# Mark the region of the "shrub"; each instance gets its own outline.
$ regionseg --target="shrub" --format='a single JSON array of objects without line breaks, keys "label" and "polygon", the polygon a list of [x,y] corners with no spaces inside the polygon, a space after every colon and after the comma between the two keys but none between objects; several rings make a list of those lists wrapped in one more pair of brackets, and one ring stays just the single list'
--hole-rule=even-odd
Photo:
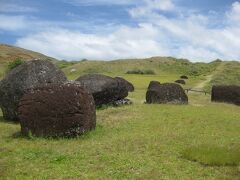
[{"label": "shrub", "polygon": [[152,73],[152,75],[156,73],[152,70],[146,70],[145,69],[144,74],[148,74],[151,75]]},{"label": "shrub", "polygon": [[10,71],[20,65],[26,62],[22,60],[23,59],[18,58],[16,59],[15,60],[8,63],[8,69],[7,67],[8,71]]},{"label": "shrub", "polygon": [[143,71],[136,69],[134,70],[130,70],[125,73],[127,74],[143,74]]},{"label": "shrub", "polygon": [[152,70],[142,70],[136,69],[134,70],[130,70],[125,73],[128,74],[141,74],[144,75],[142,74],[152,75],[156,73]]}]

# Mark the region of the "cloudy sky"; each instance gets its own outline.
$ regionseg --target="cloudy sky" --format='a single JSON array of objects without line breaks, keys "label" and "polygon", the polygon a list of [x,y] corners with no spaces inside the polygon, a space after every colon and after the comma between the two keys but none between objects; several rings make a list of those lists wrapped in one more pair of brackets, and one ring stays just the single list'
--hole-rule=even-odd
[{"label": "cloudy sky", "polygon": [[187,58],[193,61],[203,61],[207,62],[218,58],[228,60],[240,60],[240,1],[232,0],[115,0],[40,0],[36,1],[32,0],[0,0],[0,43],[10,44],[37,51],[56,58],[69,60],[92,59],[106,60],[124,58],[142,58],[156,56],[173,56],[179,58]]}]

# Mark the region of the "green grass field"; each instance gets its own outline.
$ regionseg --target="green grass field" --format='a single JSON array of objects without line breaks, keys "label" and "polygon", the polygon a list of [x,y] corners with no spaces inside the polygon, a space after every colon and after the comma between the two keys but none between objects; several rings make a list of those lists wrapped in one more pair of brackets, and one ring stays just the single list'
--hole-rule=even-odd
[{"label": "green grass field", "polygon": [[[186,65],[181,62],[156,60],[143,62],[136,60],[133,64],[129,61],[119,62],[83,62],[75,64],[65,65],[63,69],[69,79],[74,79],[83,74],[91,72],[96,72],[114,76],[122,76],[135,85],[135,92],[129,94],[129,98],[134,101],[133,105],[115,108],[111,107],[101,110],[97,110],[97,130],[75,139],[49,139],[30,137],[23,137],[19,135],[20,125],[7,122],[0,116],[0,179],[185,179],[239,179],[240,175],[240,107],[228,104],[210,102],[210,95],[194,93],[189,93],[189,105],[144,105],[146,89],[151,80],[157,80],[161,82],[173,82],[184,73],[190,75],[186,87],[194,87],[205,81],[207,76],[213,73],[219,66],[218,62],[207,65],[202,64],[192,65]],[[126,70],[130,70],[135,68],[142,69],[153,69],[157,75],[133,75],[125,74]],[[193,73],[192,68],[197,72]],[[71,69],[76,69],[72,73]],[[217,72],[213,77],[217,77]]]}]

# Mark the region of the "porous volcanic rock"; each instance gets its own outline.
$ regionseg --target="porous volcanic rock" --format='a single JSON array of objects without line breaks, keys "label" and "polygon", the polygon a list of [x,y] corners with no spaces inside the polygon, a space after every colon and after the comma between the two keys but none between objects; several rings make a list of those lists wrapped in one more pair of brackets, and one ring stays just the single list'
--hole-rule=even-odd
[{"label": "porous volcanic rock", "polygon": [[180,76],[181,79],[189,79],[188,76],[184,75]]},{"label": "porous volcanic rock", "polygon": [[175,83],[181,84],[185,85],[187,83],[182,79],[180,80],[176,80]]},{"label": "porous volcanic rock", "polygon": [[86,132],[95,129],[96,125],[96,112],[95,107],[94,100],[91,94],[80,85],[76,83],[67,83],[63,84],[48,84],[40,86],[30,90],[25,94],[23,96],[20,101],[18,110],[18,114],[20,121],[21,127],[21,131],[23,135],[27,135],[30,133],[36,136],[51,137],[73,137],[84,134]]},{"label": "porous volcanic rock", "polygon": [[166,103],[181,104],[187,104],[188,102],[188,98],[183,89],[180,85],[173,83],[166,83],[164,84],[160,84],[153,88],[148,89],[147,93],[146,94],[146,102],[150,104],[162,104]]},{"label": "porous volcanic rock", "polygon": [[26,91],[27,89],[32,88],[36,86],[41,84],[52,83],[62,83],[67,80],[63,72],[50,62],[46,60],[32,60],[18,66],[8,73],[5,78],[1,81],[0,86],[0,104],[3,114],[4,119],[14,121],[18,121],[17,112],[17,107],[20,99]]},{"label": "porous volcanic rock", "polygon": [[124,83],[129,92],[134,92],[134,88],[133,84],[128,81],[125,79],[121,77],[115,77],[115,79],[121,83]]},{"label": "porous volcanic rock", "polygon": [[230,85],[228,86],[224,85],[220,85],[218,86],[214,86],[212,87],[212,91],[211,100],[214,102],[220,102],[231,103],[236,105],[240,105],[240,86],[236,85]]},{"label": "porous volcanic rock", "polygon": [[156,81],[155,81],[151,81],[148,87],[148,90],[157,88],[158,86],[159,88],[160,82]]},{"label": "porous volcanic rock", "polygon": [[100,106],[104,104],[107,104],[115,102],[115,101],[123,99],[128,96],[128,90],[123,82],[107,76],[99,74],[90,74],[79,77],[76,81],[78,82],[89,91],[93,95],[95,102],[96,106]]}]

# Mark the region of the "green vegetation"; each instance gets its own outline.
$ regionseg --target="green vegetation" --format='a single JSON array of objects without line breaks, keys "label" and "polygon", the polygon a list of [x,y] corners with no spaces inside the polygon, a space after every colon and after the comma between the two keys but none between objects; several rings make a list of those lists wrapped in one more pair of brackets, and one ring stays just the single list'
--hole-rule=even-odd
[{"label": "green vegetation", "polygon": [[8,68],[7,71],[10,71],[20,65],[24,63],[26,61],[21,60],[23,59],[18,58],[14,60],[9,62],[8,64]]},{"label": "green vegetation", "polygon": [[[105,62],[99,61],[82,61],[78,63],[57,62],[69,79],[75,79],[81,75],[89,73],[101,73],[112,76],[121,76],[135,85],[135,92],[129,94],[129,98],[133,101],[134,105],[117,107],[108,106],[97,109],[97,127],[95,131],[90,132],[85,135],[75,139],[51,139],[37,138],[30,135],[26,137],[21,137],[19,124],[5,122],[0,114],[0,177],[4,179],[238,179],[240,174],[239,163],[240,131],[240,110],[238,106],[220,103],[210,103],[210,96],[199,93],[189,93],[189,105],[144,105],[146,90],[151,79],[162,82],[173,82],[183,74],[190,76],[185,88],[198,86],[208,79],[213,73],[213,80],[220,72],[233,73],[225,70],[231,67],[224,62],[218,61],[211,63],[191,63],[186,60],[177,60],[173,58],[162,58],[158,57],[144,60],[129,60]],[[150,75],[126,74],[126,72],[137,68],[153,70],[156,74]],[[239,72],[237,67],[235,74]]]},{"label": "green vegetation", "polygon": [[60,60],[62,61],[57,61],[56,64],[60,69],[66,68],[73,65],[79,63],[76,61],[70,61]]},{"label": "green vegetation", "polygon": [[227,84],[226,85],[240,84],[240,63],[238,62],[225,62],[223,68],[218,71],[214,76],[211,82],[209,82],[213,85]]},{"label": "green vegetation", "polygon": [[[144,74],[146,73],[151,75],[155,74],[160,76],[173,75],[178,75],[178,77],[183,74],[189,76],[190,76],[194,79],[198,79],[212,73],[218,67],[221,62],[206,63],[192,63],[187,60],[177,59],[169,57],[153,57],[155,58],[143,59],[120,60],[112,61],[82,61],[78,63],[63,69],[64,73],[71,79],[76,79],[79,75],[91,73],[101,73],[113,76],[126,74],[126,72],[137,70],[137,74],[142,74],[141,72],[147,71]],[[77,71],[72,72],[72,69],[74,69]]]},{"label": "green vegetation", "polygon": [[6,71],[7,71],[7,63],[1,63],[0,61],[0,80],[1,80],[3,76],[4,76]]},{"label": "green vegetation", "polygon": [[194,147],[186,149],[183,153],[183,157],[189,160],[196,161],[203,164],[203,165],[218,166],[238,166],[240,163],[240,147],[231,148],[227,147],[215,147],[211,145],[203,145],[205,146]]}]

